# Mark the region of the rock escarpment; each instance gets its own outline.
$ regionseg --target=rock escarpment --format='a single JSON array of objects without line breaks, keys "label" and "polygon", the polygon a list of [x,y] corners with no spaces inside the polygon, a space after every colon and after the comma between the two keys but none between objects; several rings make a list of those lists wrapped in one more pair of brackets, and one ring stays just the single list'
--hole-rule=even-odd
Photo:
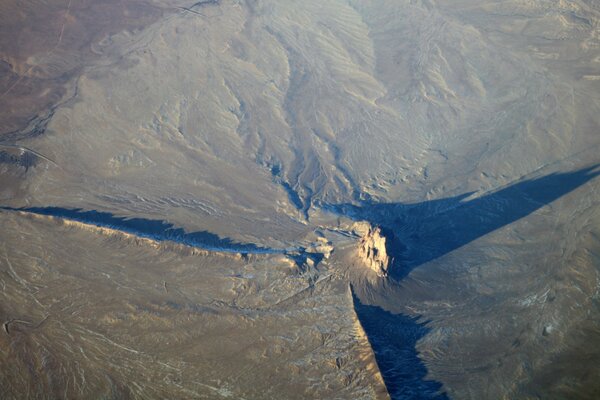
[{"label": "rock escarpment", "polygon": [[380,227],[375,227],[365,222],[362,222],[355,225],[355,232],[361,236],[358,252],[359,257],[363,263],[381,277],[386,277],[388,273],[388,269],[391,261],[387,251],[386,241],[386,237],[384,236]]}]

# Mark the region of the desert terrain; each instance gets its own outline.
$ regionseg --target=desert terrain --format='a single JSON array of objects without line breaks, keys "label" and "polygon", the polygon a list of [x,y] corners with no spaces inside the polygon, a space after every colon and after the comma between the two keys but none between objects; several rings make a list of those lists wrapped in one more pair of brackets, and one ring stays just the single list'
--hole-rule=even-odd
[{"label": "desert terrain", "polygon": [[600,398],[600,6],[596,1],[513,0],[482,2],[471,0],[48,0],[6,1],[0,3],[0,343],[0,397],[7,399],[565,399]]}]

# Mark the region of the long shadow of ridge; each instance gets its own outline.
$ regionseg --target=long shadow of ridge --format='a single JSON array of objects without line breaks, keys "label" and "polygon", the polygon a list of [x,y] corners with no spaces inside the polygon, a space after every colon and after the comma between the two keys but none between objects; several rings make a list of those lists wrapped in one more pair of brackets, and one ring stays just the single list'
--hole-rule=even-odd
[{"label": "long shadow of ridge", "polygon": [[429,261],[436,259],[489,233],[524,217],[583,185],[600,174],[600,163],[590,167],[571,172],[555,173],[539,178],[519,182],[489,194],[470,200],[464,201],[473,193],[467,193],[456,197],[413,204],[364,202],[360,205],[344,204],[323,206],[328,210],[358,220],[365,220],[382,227],[391,237],[390,252],[394,261],[389,275],[396,280],[400,280],[417,267]]},{"label": "long shadow of ridge", "polygon": [[222,238],[215,234],[206,231],[186,232],[181,228],[176,228],[173,224],[160,220],[155,220],[140,218],[119,217],[107,212],[101,212],[92,210],[86,211],[79,209],[70,209],[58,207],[36,207],[22,208],[0,207],[0,209],[12,211],[23,211],[41,215],[53,216],[112,229],[159,241],[171,241],[189,246],[215,251],[226,252],[261,254],[284,253],[288,250],[262,247],[249,243],[239,243],[227,238]]},{"label": "long shadow of ridge", "polygon": [[376,306],[363,304],[356,295],[352,292],[355,311],[373,350],[380,371],[389,394],[392,400],[449,400],[448,395],[441,393],[442,384],[432,380],[426,380],[427,368],[418,356],[415,344],[431,330],[423,324],[416,321],[418,319],[400,314],[392,314]]}]

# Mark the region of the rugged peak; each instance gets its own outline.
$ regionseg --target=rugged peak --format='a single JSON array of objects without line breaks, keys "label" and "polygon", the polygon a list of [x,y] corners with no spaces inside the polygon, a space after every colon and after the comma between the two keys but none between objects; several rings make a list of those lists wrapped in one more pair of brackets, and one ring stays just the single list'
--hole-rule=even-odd
[{"label": "rugged peak", "polygon": [[388,273],[388,268],[390,263],[390,259],[387,253],[386,241],[386,237],[384,236],[380,227],[372,226],[365,222],[360,222],[355,225],[355,232],[361,236],[358,252],[359,258],[372,270],[380,277],[386,277]]}]

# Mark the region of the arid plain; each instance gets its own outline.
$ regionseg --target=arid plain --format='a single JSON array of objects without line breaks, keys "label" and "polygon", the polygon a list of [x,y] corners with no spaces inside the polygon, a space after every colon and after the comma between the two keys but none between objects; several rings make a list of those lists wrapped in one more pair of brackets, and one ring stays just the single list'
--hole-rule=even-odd
[{"label": "arid plain", "polygon": [[595,1],[512,0],[483,2],[471,0],[170,0],[4,0],[0,5],[0,319],[0,397],[8,399],[124,398],[297,399],[597,399],[600,394],[600,5]]}]

